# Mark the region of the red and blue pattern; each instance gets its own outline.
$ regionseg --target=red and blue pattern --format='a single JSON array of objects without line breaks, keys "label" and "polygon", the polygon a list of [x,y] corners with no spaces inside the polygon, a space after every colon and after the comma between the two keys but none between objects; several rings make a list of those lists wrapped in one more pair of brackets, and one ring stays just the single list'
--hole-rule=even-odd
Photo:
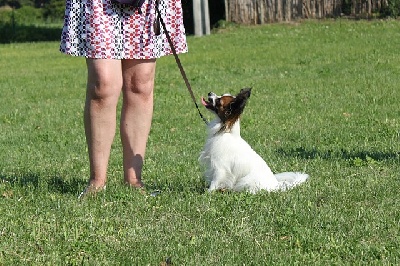
[{"label": "red and blue pattern", "polygon": [[[64,24],[61,38],[60,51],[66,54],[77,56],[83,56],[87,58],[120,59],[152,59],[167,55],[172,54],[172,51],[162,28],[160,36],[155,34],[153,25],[156,18],[155,4],[156,0],[146,0],[140,10],[128,6],[115,3],[110,0],[66,0],[66,8]],[[180,0],[159,0],[159,6],[162,16],[175,47],[177,53],[182,53],[187,52],[187,46],[183,18],[182,6]]]}]

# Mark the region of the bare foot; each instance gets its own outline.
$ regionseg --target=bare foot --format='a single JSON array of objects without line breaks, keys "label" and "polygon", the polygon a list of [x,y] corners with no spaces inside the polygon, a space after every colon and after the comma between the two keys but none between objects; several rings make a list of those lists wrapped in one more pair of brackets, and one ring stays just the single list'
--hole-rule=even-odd
[{"label": "bare foot", "polygon": [[106,186],[104,185],[100,187],[97,187],[91,184],[90,184],[83,190],[78,197],[78,199],[82,199],[89,196],[93,196],[97,194],[97,193],[106,189]]},{"label": "bare foot", "polygon": [[135,188],[144,188],[144,185],[142,181],[137,179],[133,180],[125,180],[125,183],[129,186]]},{"label": "bare foot", "polygon": [[100,189],[104,187],[105,187],[106,183],[105,181],[101,181],[93,179],[94,180],[89,180],[88,188],[90,185],[90,187],[94,187],[95,188]]}]

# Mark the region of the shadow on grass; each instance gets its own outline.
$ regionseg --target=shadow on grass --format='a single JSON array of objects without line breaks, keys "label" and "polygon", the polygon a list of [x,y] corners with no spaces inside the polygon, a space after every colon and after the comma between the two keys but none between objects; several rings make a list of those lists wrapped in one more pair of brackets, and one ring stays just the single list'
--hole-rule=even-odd
[{"label": "shadow on grass", "polygon": [[36,173],[27,173],[23,174],[16,175],[10,175],[0,174],[0,178],[1,182],[9,184],[14,187],[29,188],[39,189],[41,187],[47,187],[48,192],[54,192],[62,194],[71,194],[75,195],[79,191],[87,184],[87,181],[75,178],[67,179],[63,178],[59,176],[54,176],[49,179],[45,179]]},{"label": "shadow on grass", "polygon": [[344,149],[336,150],[327,150],[323,151],[313,148],[309,149],[302,147],[297,148],[285,149],[282,148],[277,149],[277,153],[289,157],[295,157],[305,159],[314,159],[318,158],[323,159],[354,159],[358,158],[364,160],[368,158],[371,158],[377,161],[381,161],[395,159],[399,159],[400,156],[400,152],[390,152],[368,151],[349,151]]},{"label": "shadow on grass", "polygon": [[[79,179],[74,177],[70,178],[65,178],[61,176],[57,175],[50,177],[46,176],[44,177],[37,173],[27,172],[29,173],[13,174],[4,174],[0,173],[0,184],[8,184],[15,188],[20,188],[24,190],[42,190],[50,193],[67,194],[75,196],[85,188],[87,184],[87,180]],[[150,182],[145,184],[146,191],[152,194],[158,195],[160,193],[176,193],[189,192],[199,194],[203,194],[207,191],[204,182],[198,182],[187,184],[169,181],[161,184],[155,184]]]},{"label": "shadow on grass", "polygon": [[77,192],[81,191],[87,184],[87,180],[77,179],[79,178],[66,179],[59,176],[54,176],[49,180],[47,181],[48,189],[49,191],[56,192],[63,194],[73,194],[73,195],[77,194]]},{"label": "shadow on grass", "polygon": [[17,175],[6,175],[0,174],[0,178],[2,182],[11,184],[12,186],[25,187],[29,187],[38,188],[39,184],[39,175],[34,173],[25,173],[27,174]]}]

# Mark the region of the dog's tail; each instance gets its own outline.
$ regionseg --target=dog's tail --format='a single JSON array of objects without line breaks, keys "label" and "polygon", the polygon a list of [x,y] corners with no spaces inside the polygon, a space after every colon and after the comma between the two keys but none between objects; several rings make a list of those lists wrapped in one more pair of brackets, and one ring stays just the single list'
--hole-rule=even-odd
[{"label": "dog's tail", "polygon": [[275,176],[279,184],[279,188],[282,190],[286,190],[294,187],[304,182],[308,179],[309,175],[304,173],[296,172],[285,172],[281,173],[275,174]]}]

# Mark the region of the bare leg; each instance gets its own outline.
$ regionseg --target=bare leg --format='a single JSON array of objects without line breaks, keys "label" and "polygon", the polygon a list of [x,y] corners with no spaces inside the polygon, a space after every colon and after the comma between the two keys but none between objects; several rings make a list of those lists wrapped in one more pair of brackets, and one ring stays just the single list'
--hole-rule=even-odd
[{"label": "bare leg", "polygon": [[89,185],[95,188],[103,188],[106,182],[107,167],[112,143],[115,135],[116,125],[116,109],[122,86],[122,77],[121,60],[105,59],[87,59],[88,78],[84,116],[85,131],[88,148],[90,165],[90,176]]},{"label": "bare leg", "polygon": [[121,139],[123,147],[123,157],[124,179],[127,184],[136,187],[142,187],[143,185],[141,178],[142,169],[144,160],[146,147],[151,125],[153,110],[153,95],[156,60],[122,60],[123,86],[123,102],[120,127]]}]

